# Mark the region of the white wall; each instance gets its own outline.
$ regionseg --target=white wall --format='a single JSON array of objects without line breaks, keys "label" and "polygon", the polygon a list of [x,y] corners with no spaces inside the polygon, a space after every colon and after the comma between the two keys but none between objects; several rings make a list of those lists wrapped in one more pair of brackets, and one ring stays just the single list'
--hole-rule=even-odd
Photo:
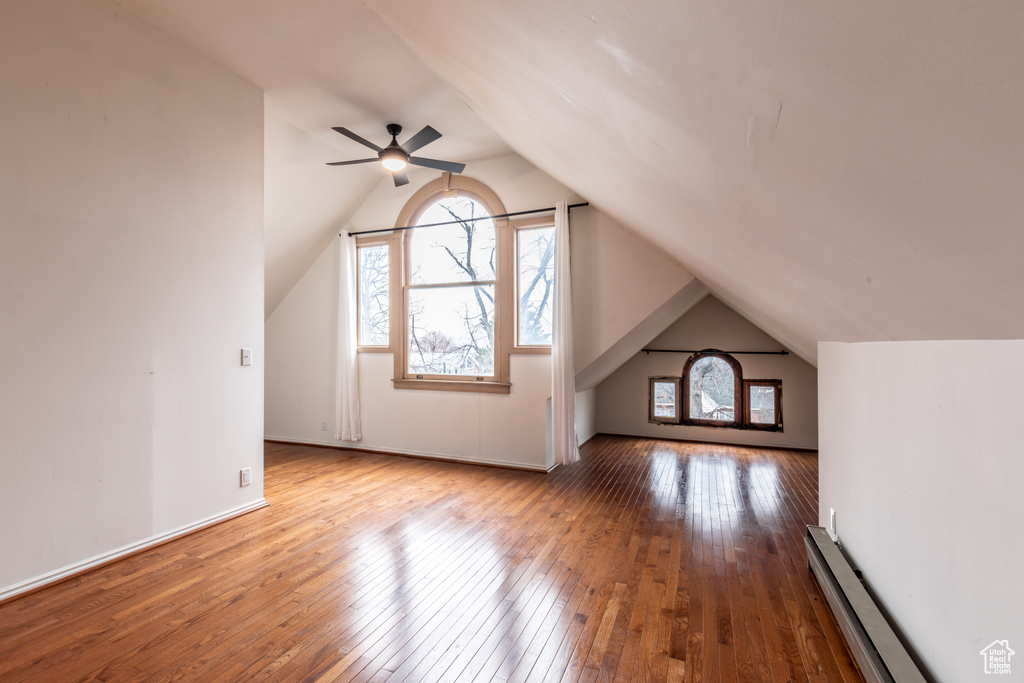
[{"label": "white wall", "polygon": [[[265,99],[264,158],[265,188],[265,269],[266,283],[265,318],[269,316],[322,252],[337,236],[337,229],[375,186],[376,176],[325,165],[325,161],[345,158],[343,154],[294,123],[301,118],[268,95]],[[323,133],[344,139],[326,127]]]},{"label": "white wall", "polygon": [[[362,448],[544,469],[550,465],[547,449],[547,401],[550,396],[550,356],[512,354],[510,395],[502,395],[393,389],[393,356],[364,353],[359,358],[363,431]],[[266,432],[267,438],[334,445],[334,389],[338,283],[338,245],[332,243],[267,320],[267,399]],[[590,209],[573,211],[571,217],[575,339],[582,364],[607,348],[693,278],[650,246]],[[576,201],[571,192],[514,154],[470,164],[465,173],[494,189],[509,212],[552,205],[559,199]],[[396,189],[386,177],[343,230],[363,230],[393,226],[398,213],[412,192],[437,174],[414,170],[410,185]],[[593,393],[581,392],[578,397],[578,437],[583,441],[594,434]]]},{"label": "white wall", "polygon": [[575,396],[576,433],[579,443],[583,444],[598,433],[596,417],[596,387],[583,391],[577,392]]},{"label": "white wall", "polygon": [[574,361],[577,374],[586,368],[692,280],[693,276],[655,247],[628,231],[593,207],[573,211],[571,219],[574,349]]},{"label": "white wall", "polygon": [[[0,4],[0,250],[0,595],[55,572],[262,500],[262,396],[263,386],[262,95],[258,89],[182,48],[111,3],[100,0],[49,0]],[[255,349],[255,366],[240,368],[240,347]],[[239,468],[252,467],[252,486],[239,488]]]},{"label": "white wall", "polygon": [[[804,448],[817,448],[817,381],[815,368],[794,354],[786,356],[764,355],[736,355],[746,379],[782,379],[783,433],[683,425],[651,424],[648,419],[649,378],[653,376],[680,376],[688,356],[684,354],[637,353],[597,387],[597,429],[601,432],[699,441],[703,440],[750,445]],[[707,296],[646,346],[650,348],[699,350],[709,348],[724,350],[782,350],[783,346],[713,296]]]},{"label": "white wall", "polygon": [[836,509],[838,540],[937,680],[952,683],[987,680],[979,651],[993,641],[1005,639],[1018,654],[1012,661],[1013,674],[1001,680],[1024,680],[1024,496],[1024,460],[1021,456],[1021,388],[1024,384],[1024,340],[819,344],[820,461],[819,524],[829,528],[829,508]]}]

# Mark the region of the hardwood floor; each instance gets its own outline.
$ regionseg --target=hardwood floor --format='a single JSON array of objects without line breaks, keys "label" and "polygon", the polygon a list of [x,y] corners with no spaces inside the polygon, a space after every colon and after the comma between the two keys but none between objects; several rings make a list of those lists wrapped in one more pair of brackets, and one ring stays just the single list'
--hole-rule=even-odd
[{"label": "hardwood floor", "polygon": [[250,681],[861,681],[806,564],[802,540],[804,525],[817,521],[817,459],[815,454],[600,436],[583,447],[583,462],[544,474],[317,448],[266,444],[266,508],[0,607],[0,681]]}]

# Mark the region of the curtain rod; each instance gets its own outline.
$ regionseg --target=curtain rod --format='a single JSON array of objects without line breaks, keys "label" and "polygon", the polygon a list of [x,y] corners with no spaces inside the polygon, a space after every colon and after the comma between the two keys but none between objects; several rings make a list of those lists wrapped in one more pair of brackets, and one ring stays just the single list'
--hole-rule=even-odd
[{"label": "curtain rod", "polygon": [[[419,228],[432,227],[456,224],[496,218],[505,218],[524,215],[549,212],[554,211],[556,207],[547,207],[538,209],[521,211],[495,215],[482,216],[474,218],[403,227],[379,229],[354,232],[347,232],[348,237],[355,236],[388,232],[403,231]],[[588,202],[581,203],[571,204],[566,208],[571,209],[590,206]],[[343,236],[346,233],[340,233],[339,236]]]},{"label": "curtain rod", "polygon": [[[779,355],[786,356],[790,354],[786,349],[779,351],[720,351],[718,352],[733,355]],[[700,353],[700,351],[692,350],[658,349],[643,348],[642,350],[645,354],[656,353],[684,353],[689,354]]]}]

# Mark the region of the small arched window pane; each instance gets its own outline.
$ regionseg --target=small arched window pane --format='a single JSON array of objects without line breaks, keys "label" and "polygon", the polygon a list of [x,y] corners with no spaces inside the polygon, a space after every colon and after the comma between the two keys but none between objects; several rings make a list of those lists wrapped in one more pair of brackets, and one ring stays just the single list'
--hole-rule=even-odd
[{"label": "small arched window pane", "polygon": [[730,422],[735,421],[735,375],[731,366],[723,359],[716,357],[704,357],[691,365],[689,377],[689,418],[693,420],[723,421]]},{"label": "small arched window pane", "polygon": [[[455,224],[422,228],[412,232],[410,254],[411,285],[490,281],[496,279],[496,232],[494,223],[486,207],[469,196],[442,198],[427,208],[415,223],[421,225],[452,221],[461,221]],[[484,216],[484,220],[474,220]]]}]

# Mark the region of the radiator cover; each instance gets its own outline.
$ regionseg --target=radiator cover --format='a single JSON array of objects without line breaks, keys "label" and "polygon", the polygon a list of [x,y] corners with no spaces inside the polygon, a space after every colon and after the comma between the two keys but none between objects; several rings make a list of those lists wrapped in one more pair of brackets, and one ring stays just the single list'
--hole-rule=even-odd
[{"label": "radiator cover", "polygon": [[809,569],[816,578],[864,678],[871,683],[925,683],[925,678],[868,593],[843,554],[832,540],[825,528],[818,526],[808,526],[805,538]]}]

